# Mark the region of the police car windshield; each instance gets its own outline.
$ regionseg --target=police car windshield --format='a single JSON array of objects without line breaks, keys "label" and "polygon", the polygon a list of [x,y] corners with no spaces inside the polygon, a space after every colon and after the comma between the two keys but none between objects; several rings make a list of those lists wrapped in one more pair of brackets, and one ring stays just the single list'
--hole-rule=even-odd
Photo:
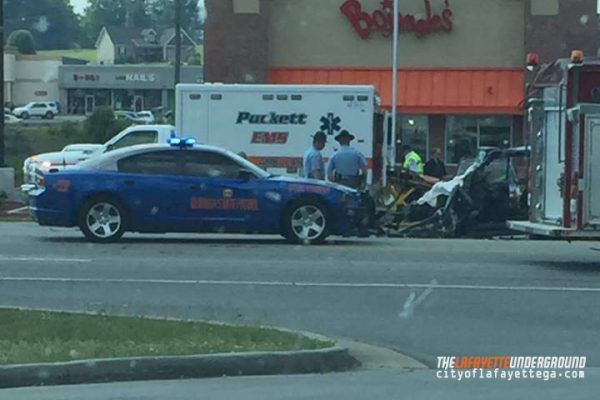
[{"label": "police car windshield", "polygon": [[254,173],[261,178],[266,178],[274,176],[274,175],[266,171],[244,158],[232,152],[228,151],[227,150],[226,154],[245,168]]}]

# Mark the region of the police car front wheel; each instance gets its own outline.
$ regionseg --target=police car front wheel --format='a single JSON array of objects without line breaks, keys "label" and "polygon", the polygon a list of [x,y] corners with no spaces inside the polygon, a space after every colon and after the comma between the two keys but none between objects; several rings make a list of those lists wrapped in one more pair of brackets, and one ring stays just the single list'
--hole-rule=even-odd
[{"label": "police car front wheel", "polygon": [[328,234],[329,225],[328,217],[328,213],[325,207],[316,202],[308,201],[300,201],[288,208],[284,218],[285,229],[284,236],[290,241],[294,243],[307,243],[305,244],[318,243],[324,241]]},{"label": "police car front wheel", "polygon": [[125,213],[121,204],[116,200],[109,197],[100,196],[87,201],[81,209],[79,215],[79,226],[85,236],[90,240],[94,242],[105,243],[113,242],[119,239],[123,234],[125,230]]}]

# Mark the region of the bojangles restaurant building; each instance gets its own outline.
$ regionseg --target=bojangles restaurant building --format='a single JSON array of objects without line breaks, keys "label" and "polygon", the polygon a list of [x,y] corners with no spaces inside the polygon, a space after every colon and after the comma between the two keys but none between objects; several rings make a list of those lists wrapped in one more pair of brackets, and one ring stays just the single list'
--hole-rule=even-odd
[{"label": "bojangles restaurant building", "polygon": [[[441,148],[447,164],[456,164],[461,158],[473,156],[478,146],[508,146],[521,144],[522,138],[524,88],[528,78],[524,66],[527,52],[537,52],[543,62],[567,56],[572,48],[580,48],[588,55],[596,56],[596,0],[401,0],[400,13],[398,112],[400,117],[398,137],[403,143],[409,143],[427,158],[432,148]],[[392,0],[206,0],[208,17],[205,34],[205,78],[207,82],[306,84],[371,84],[377,87],[384,107],[392,109]]]}]

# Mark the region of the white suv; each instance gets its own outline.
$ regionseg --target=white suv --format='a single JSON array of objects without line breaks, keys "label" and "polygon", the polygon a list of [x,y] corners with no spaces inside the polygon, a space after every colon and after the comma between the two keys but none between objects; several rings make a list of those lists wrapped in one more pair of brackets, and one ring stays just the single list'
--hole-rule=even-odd
[{"label": "white suv", "polygon": [[22,107],[18,107],[13,110],[13,114],[18,117],[23,119],[27,119],[33,116],[39,117],[47,119],[51,119],[58,114],[58,110],[55,102],[31,102],[26,105]]}]

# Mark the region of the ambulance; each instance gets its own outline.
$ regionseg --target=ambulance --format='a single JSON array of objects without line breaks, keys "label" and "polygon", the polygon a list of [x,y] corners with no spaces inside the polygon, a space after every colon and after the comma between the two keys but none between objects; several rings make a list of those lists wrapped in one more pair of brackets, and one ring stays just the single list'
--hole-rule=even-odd
[{"label": "ambulance", "polygon": [[350,131],[356,138],[351,144],[368,159],[368,184],[380,179],[384,168],[383,155],[387,146],[384,142],[384,115],[379,108],[380,100],[374,87],[366,85],[282,85],[245,84],[179,84],[176,88],[176,129],[179,136],[186,137],[195,137],[200,143],[218,146],[243,154],[251,161],[276,175],[302,175],[302,155],[312,144],[312,137],[318,130],[326,133],[328,141],[323,153],[325,159],[329,158],[340,145],[333,138],[344,129]]}]

